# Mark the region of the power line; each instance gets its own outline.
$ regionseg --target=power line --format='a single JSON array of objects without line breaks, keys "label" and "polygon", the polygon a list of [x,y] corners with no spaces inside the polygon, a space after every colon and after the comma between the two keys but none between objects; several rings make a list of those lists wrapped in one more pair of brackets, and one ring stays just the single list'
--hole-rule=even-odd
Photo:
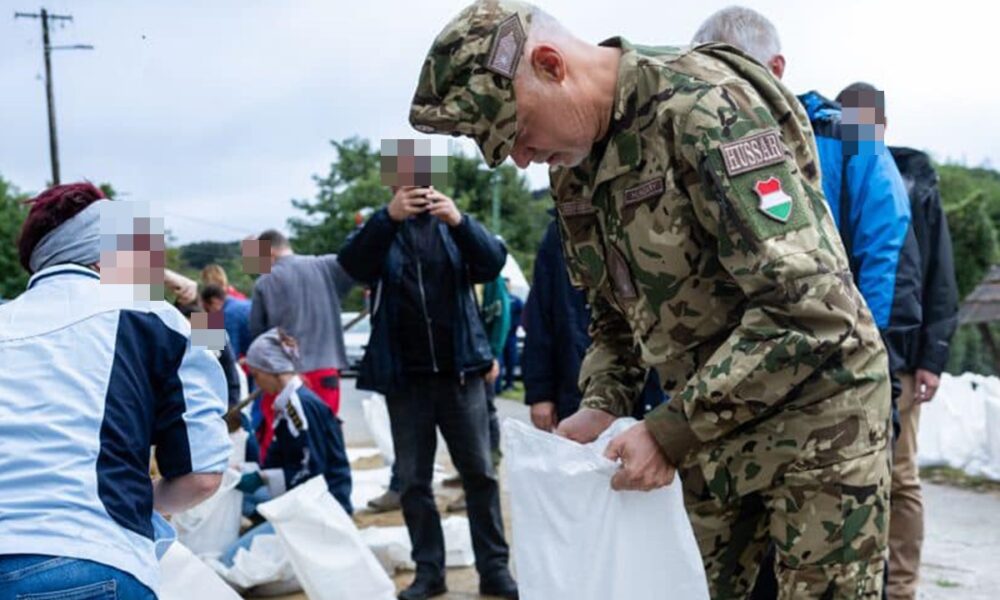
[{"label": "power line", "polygon": [[73,22],[73,15],[58,15],[48,13],[46,9],[42,8],[39,13],[31,13],[15,12],[15,19],[20,18],[40,19],[42,27],[44,62],[46,77],[46,93],[48,112],[49,138],[50,154],[52,173],[52,184],[57,186],[60,182],[60,173],[54,102],[54,96],[50,55],[52,50],[76,50],[80,49],[91,50],[93,46],[82,44],[55,46],[50,45],[49,22]]}]

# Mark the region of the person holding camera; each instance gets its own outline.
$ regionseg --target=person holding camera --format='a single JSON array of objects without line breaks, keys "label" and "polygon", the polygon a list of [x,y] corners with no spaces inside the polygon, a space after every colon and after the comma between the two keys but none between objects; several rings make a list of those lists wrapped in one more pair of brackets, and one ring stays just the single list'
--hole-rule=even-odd
[{"label": "person holding camera", "polygon": [[517,587],[508,570],[509,549],[504,537],[497,475],[491,459],[485,376],[493,366],[493,356],[478,311],[472,285],[496,279],[505,263],[507,251],[503,244],[471,216],[460,212],[451,198],[432,187],[395,186],[393,200],[350,237],[337,257],[350,276],[374,289],[371,312],[372,331],[357,381],[357,388],[376,391],[386,396],[396,457],[395,471],[400,483],[402,509],[412,543],[416,574],[413,583],[398,596],[405,600],[428,598],[446,593],[444,536],[431,488],[438,427],[441,431],[464,486],[481,593],[516,599]]}]

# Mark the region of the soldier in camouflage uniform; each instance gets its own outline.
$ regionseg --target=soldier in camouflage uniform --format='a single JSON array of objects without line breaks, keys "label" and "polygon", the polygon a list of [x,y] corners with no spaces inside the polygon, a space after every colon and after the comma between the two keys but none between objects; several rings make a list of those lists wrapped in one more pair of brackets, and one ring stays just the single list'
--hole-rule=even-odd
[{"label": "soldier in camouflage uniform", "polygon": [[845,253],[822,194],[815,144],[809,123],[795,97],[754,61],[730,46],[708,45],[693,49],[637,47],[618,37],[594,47],[576,39],[534,6],[487,0],[464,9],[435,39],[421,72],[409,119],[418,130],[474,137],[490,167],[510,156],[522,168],[533,160],[557,165],[550,173],[572,279],[591,293],[593,341],[582,366],[583,409],[560,425],[560,432],[581,442],[592,440],[617,416],[628,414],[649,368],[656,369],[672,399],[609,444],[609,456],[623,462],[612,483],[617,489],[648,489],[671,482],[675,468],[681,473],[687,508],[699,542],[713,598],[744,598],[769,541],[778,547],[777,573],[781,598],[880,598],[887,531],[890,395],[886,355],[870,313],[853,284]]}]

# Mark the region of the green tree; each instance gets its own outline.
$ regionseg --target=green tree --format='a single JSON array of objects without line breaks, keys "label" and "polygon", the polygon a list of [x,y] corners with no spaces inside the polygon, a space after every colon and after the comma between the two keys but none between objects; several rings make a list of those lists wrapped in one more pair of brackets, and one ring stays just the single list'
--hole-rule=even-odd
[{"label": "green tree", "polygon": [[28,211],[24,203],[28,196],[22,193],[11,183],[0,177],[0,299],[9,299],[21,293],[27,284],[28,274],[20,264],[16,241],[22,224]]}]

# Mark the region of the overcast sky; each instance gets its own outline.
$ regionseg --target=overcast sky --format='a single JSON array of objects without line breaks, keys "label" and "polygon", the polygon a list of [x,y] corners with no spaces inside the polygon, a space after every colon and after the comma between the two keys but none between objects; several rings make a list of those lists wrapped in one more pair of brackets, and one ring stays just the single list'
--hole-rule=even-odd
[{"label": "overcast sky", "polygon": [[[53,0],[44,3],[54,13],[72,13],[75,22],[53,29],[53,44],[90,43],[96,50],[54,52],[53,63],[63,181],[108,181],[132,199],[146,200],[158,207],[178,242],[239,238],[285,222],[294,212],[289,199],[314,196],[313,174],[326,173],[334,154],[328,140],[357,135],[373,139],[420,136],[407,124],[408,105],[422,60],[433,37],[465,1],[437,0],[235,0],[148,2],[113,0]],[[785,81],[796,93],[816,89],[831,97],[852,80],[866,80],[887,91],[888,142],[929,150],[936,159],[1000,167],[1000,88],[995,61],[999,9],[995,3],[961,0],[927,3],[901,0],[883,1],[805,2],[747,0],[777,25],[788,62]],[[38,191],[50,178],[39,21],[12,18],[14,11],[37,11],[39,0],[2,0],[0,12],[0,174],[26,191]],[[548,0],[540,4],[584,39],[596,42],[614,35],[649,44],[686,44],[704,18],[730,1]],[[528,172],[533,188],[548,185],[545,169],[537,166]]]}]

